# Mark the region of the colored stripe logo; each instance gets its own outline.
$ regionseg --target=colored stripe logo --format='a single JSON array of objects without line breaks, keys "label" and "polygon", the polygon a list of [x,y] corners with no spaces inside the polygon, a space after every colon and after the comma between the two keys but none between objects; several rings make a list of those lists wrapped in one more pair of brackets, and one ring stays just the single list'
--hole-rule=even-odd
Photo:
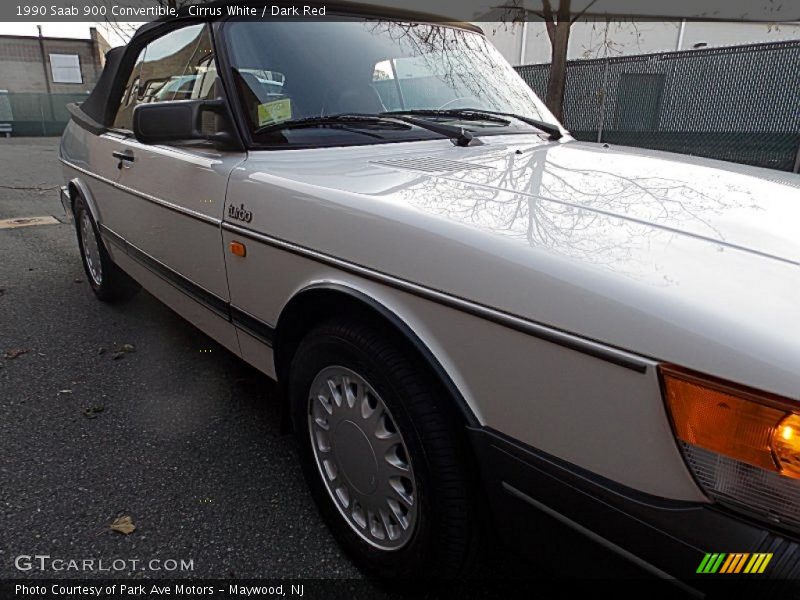
[{"label": "colored stripe logo", "polygon": [[737,574],[741,573],[750,574],[759,574],[763,573],[773,557],[773,553],[708,553],[704,557],[697,569],[696,573],[701,574]]}]

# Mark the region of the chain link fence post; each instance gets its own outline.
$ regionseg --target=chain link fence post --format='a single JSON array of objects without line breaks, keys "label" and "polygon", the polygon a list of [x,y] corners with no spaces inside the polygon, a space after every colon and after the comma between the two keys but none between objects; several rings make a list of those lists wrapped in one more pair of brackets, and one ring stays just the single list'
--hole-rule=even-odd
[{"label": "chain link fence post", "polygon": [[601,144],[604,126],[607,90],[609,63],[607,56],[604,60],[603,77],[599,94],[600,94],[600,105],[597,132],[597,142]]}]

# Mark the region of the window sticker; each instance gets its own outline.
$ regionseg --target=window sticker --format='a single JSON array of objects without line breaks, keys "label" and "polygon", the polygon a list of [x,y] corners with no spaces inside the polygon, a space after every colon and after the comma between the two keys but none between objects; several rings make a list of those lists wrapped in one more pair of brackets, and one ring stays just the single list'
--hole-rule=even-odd
[{"label": "window sticker", "polygon": [[291,119],[292,115],[291,106],[291,102],[289,98],[285,98],[278,100],[269,102],[258,105],[258,120],[259,126],[282,122]]}]

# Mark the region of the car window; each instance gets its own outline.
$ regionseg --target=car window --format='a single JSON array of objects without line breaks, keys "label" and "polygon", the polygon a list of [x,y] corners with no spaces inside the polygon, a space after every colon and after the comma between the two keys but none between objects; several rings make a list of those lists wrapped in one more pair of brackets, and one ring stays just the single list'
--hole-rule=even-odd
[{"label": "car window", "polygon": [[243,67],[238,67],[233,70],[235,82],[244,105],[251,122],[260,126],[278,122],[298,116],[298,108],[291,105],[291,99],[284,91],[286,76],[281,72],[270,68],[266,69],[258,69]]},{"label": "car window", "polygon": [[141,67],[145,56],[146,48],[140,52],[130,75],[121,99],[120,106],[117,112],[114,123],[114,128],[125,129],[130,129],[133,108],[137,101],[140,78]]},{"label": "car window", "polygon": [[[114,125],[117,128],[131,130],[133,108],[140,103],[203,99],[212,99],[218,95],[218,78],[209,28],[202,23],[173,31],[150,43],[139,55],[124,92]],[[210,133],[216,128],[214,116],[208,112],[208,120],[204,118],[203,129]]]},{"label": "car window", "polygon": [[433,106],[437,107],[448,104],[458,99],[458,93],[447,78],[439,77],[431,73],[424,56],[404,57],[388,59],[378,62],[374,67],[372,84],[388,110],[415,109],[424,109]]},{"label": "car window", "polygon": [[[405,127],[372,121],[367,130],[361,125],[304,125],[280,127],[281,122],[344,114],[377,116],[388,111],[425,111],[469,109],[516,113],[555,124],[555,118],[495,48],[480,33],[443,25],[351,18],[334,22],[259,20],[231,20],[222,28],[239,100],[255,145],[324,146],[360,144],[441,137],[435,133],[413,125]],[[519,120],[504,122],[451,116],[429,117],[486,135],[515,132],[528,134],[534,127]],[[280,78],[265,74],[280,73]]]}]

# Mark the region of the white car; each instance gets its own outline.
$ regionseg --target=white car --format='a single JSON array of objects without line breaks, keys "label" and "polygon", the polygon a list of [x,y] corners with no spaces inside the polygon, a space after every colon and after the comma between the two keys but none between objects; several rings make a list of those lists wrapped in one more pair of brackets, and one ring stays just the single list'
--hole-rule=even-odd
[{"label": "white car", "polygon": [[[329,6],[326,21],[199,20],[188,16],[144,25],[126,48],[112,50],[97,88],[73,113],[59,148],[66,181],[61,200],[75,219],[83,262],[95,293],[103,301],[121,300],[142,286],[232,352],[278,381],[312,494],[338,541],[370,572],[393,577],[453,576],[466,570],[484,529],[501,531],[527,549],[550,555],[561,546],[549,536],[557,524],[592,539],[652,574],[687,579],[696,587],[732,571],[790,580],[800,572],[800,181],[797,175],[639,149],[578,142],[572,138],[475,26],[395,12],[363,14],[364,7]],[[190,100],[146,102],[147,83],[202,73],[205,84],[193,86]],[[263,71],[282,84],[277,95],[252,74]]]}]

